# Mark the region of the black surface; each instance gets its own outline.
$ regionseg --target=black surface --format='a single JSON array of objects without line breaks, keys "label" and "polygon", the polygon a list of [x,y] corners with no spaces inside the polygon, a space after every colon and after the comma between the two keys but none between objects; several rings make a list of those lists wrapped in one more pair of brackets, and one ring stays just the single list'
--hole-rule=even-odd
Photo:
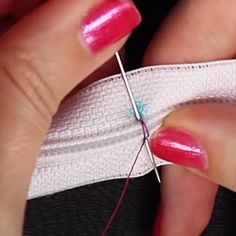
[{"label": "black surface", "polygon": [[[113,180],[82,187],[29,201],[27,206],[25,226],[25,236],[98,236],[105,224],[120,194],[124,181],[122,180]],[[156,207],[158,207],[159,197],[159,186],[153,172],[144,177],[138,178],[132,180],[125,198],[108,234],[108,236],[151,236]],[[211,221],[202,236],[236,236],[236,194],[228,190],[221,188],[217,196],[216,203]]]},{"label": "black surface", "polygon": [[208,226],[202,235],[203,236],[235,236],[236,234],[236,194],[224,188],[220,188],[220,189],[217,196],[213,214],[210,222]]},{"label": "black surface", "polygon": [[135,2],[141,13],[142,17],[142,23],[135,31],[132,35],[128,42],[127,47],[127,60],[128,64],[126,69],[129,70],[139,67],[141,63],[143,55],[147,47],[147,46],[155,32],[157,31],[158,27],[161,23],[169,11],[172,9],[176,2],[176,0],[136,0]]},{"label": "black surface", "polygon": [[[125,180],[113,180],[70,190],[30,201],[29,200],[26,213],[25,232],[25,236],[60,236],[64,235],[71,236],[98,236],[108,219],[121,192]],[[110,230],[108,235],[121,236],[138,236],[151,235],[152,228],[156,208],[159,201],[159,185],[154,174],[150,174],[145,177],[138,178],[131,181],[126,195],[116,218]]]},{"label": "black surface", "polygon": [[[41,198],[28,201],[26,215],[24,235],[31,236],[98,236],[108,217],[112,210],[119,195],[124,182],[123,180],[114,180],[74,189]],[[159,187],[153,173],[143,177],[132,180],[125,198],[117,217],[114,222],[108,236],[150,236],[153,227],[154,211],[158,203]],[[137,0],[136,2],[142,13],[143,17],[143,24],[135,32],[128,43],[127,52],[128,64],[127,68],[129,69],[138,67],[142,59],[142,55],[147,45],[156,29],[166,14],[171,8],[176,1],[158,0]],[[236,194],[225,189],[221,188],[218,194],[216,204],[211,221],[202,236],[236,236]]]}]

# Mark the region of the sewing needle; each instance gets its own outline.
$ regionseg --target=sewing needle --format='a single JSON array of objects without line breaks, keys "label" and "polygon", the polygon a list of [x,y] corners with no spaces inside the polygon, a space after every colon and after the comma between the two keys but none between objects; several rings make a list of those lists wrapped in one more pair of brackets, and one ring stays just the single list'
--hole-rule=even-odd
[{"label": "sewing needle", "polygon": [[[132,106],[136,120],[142,123],[143,124],[144,122],[141,116],[134,98],[131,88],[129,84],[128,79],[126,75],[122,61],[120,57],[119,52],[116,52],[115,55],[117,61],[120,68],[123,80]],[[145,130],[145,146],[150,160],[156,175],[159,182],[161,182],[159,174],[156,166],[154,157],[151,151],[150,145],[148,140],[149,136],[148,132],[149,131]]]}]

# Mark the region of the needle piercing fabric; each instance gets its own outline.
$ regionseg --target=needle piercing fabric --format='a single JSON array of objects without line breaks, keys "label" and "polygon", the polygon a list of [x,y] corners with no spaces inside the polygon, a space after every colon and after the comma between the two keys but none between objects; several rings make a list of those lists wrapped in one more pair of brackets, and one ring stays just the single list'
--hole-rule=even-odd
[{"label": "needle piercing fabric", "polygon": [[[32,179],[28,197],[29,199],[47,195],[73,188],[94,183],[113,179],[126,178],[138,149],[142,141],[142,129],[139,122],[135,120],[127,93],[121,75],[115,75],[96,82],[85,88],[65,101],[60,108],[45,139]],[[191,64],[154,66],[139,69],[126,73],[139,109],[151,133],[155,131],[161,124],[163,118],[175,109],[186,104],[195,103],[236,103],[236,60],[228,60],[205,63]],[[143,150],[133,172],[132,177],[142,176],[151,171],[152,167],[145,149]],[[169,163],[156,158],[156,165],[161,166]]]}]

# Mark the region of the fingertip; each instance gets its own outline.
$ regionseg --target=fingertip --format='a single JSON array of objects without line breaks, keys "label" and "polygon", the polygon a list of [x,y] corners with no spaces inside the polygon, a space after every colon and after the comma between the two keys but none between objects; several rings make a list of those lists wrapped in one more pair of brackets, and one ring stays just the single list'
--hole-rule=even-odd
[{"label": "fingertip", "polygon": [[131,32],[136,26],[140,24],[141,20],[141,16],[136,7],[131,3],[126,1],[120,0],[105,0],[100,4],[91,9],[81,23],[79,32],[84,44],[92,53],[98,53],[106,47],[118,41]]},{"label": "fingertip", "polygon": [[154,154],[160,158],[178,164],[187,168],[197,174],[213,181],[218,184],[222,185],[234,191],[236,188],[235,180],[236,174],[235,175],[236,160],[234,157],[234,151],[236,143],[235,135],[236,131],[236,125],[235,121],[236,113],[236,107],[232,104],[196,104],[194,105],[189,105],[179,109],[168,115],[168,116],[164,121],[162,129],[151,140],[151,144]]}]

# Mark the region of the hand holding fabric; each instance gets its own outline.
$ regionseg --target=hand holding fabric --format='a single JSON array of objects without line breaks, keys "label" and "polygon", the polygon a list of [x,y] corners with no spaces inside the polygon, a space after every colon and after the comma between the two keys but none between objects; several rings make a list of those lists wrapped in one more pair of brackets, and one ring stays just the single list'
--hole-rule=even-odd
[{"label": "hand holding fabric", "polygon": [[[50,125],[51,120],[63,98],[80,82],[114,55],[115,51],[119,50],[127,39],[126,35],[140,22],[140,16],[134,5],[127,1],[119,0],[106,0],[99,3],[95,0],[75,0],[47,1],[32,11],[30,11],[42,1],[28,1],[24,0],[14,1],[0,1],[1,29],[2,35],[0,39],[0,105],[1,109],[0,126],[0,187],[1,191],[0,204],[0,235],[20,235],[22,231],[23,216],[27,192],[31,175],[45,135]],[[6,14],[11,14],[16,19],[22,18],[15,24],[14,20],[10,21]],[[121,24],[128,20],[129,24]]]}]

